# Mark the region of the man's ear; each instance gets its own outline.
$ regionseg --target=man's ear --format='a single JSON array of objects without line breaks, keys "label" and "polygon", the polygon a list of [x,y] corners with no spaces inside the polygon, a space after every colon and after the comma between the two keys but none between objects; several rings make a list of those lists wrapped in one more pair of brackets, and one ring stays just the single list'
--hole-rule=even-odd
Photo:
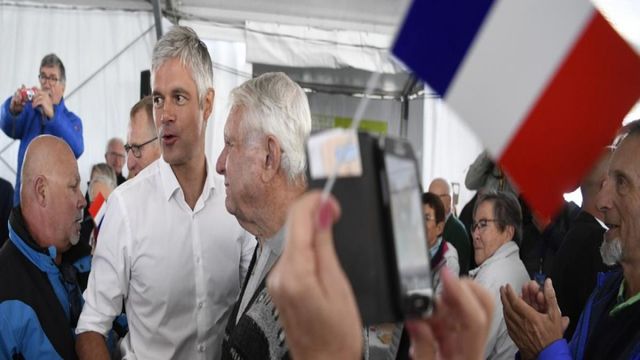
[{"label": "man's ear", "polygon": [[209,118],[213,110],[213,106],[215,97],[215,91],[213,88],[209,88],[206,93],[204,100],[203,108],[204,112],[204,121],[206,122]]},{"label": "man's ear", "polygon": [[42,207],[46,207],[48,202],[49,194],[48,182],[45,176],[40,175],[35,178],[33,182],[33,192],[35,195],[36,202]]},{"label": "man's ear", "polygon": [[268,181],[278,174],[281,166],[282,151],[278,140],[273,136],[268,134],[266,145],[266,154],[264,159],[262,177],[263,181]]}]

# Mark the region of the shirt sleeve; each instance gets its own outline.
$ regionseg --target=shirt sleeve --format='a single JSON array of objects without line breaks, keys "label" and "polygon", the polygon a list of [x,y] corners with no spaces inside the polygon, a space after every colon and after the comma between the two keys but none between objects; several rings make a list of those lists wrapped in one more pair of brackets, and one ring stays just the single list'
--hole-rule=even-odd
[{"label": "shirt sleeve", "polygon": [[30,110],[30,105],[26,104],[21,113],[15,116],[10,113],[10,107],[11,97],[9,97],[3,104],[0,110],[0,126],[5,134],[10,137],[14,139],[21,139],[23,135],[24,131],[27,113],[29,111],[28,106]]},{"label": "shirt sleeve", "polygon": [[540,360],[572,360],[568,345],[565,339],[559,339],[552,343],[541,351],[537,359]]},{"label": "shirt sleeve", "polygon": [[241,240],[241,257],[239,266],[240,284],[243,284],[246,275],[254,252],[257,241],[253,235],[242,229]]},{"label": "shirt sleeve", "polygon": [[131,267],[130,254],[132,238],[130,225],[127,220],[126,213],[118,193],[112,193],[107,202],[107,207],[97,241],[96,249],[92,261],[92,269],[89,276],[87,289],[84,294],[85,302],[76,330],[77,334],[89,331],[94,331],[106,336],[112,327],[112,322],[122,311],[123,299],[127,298]]}]

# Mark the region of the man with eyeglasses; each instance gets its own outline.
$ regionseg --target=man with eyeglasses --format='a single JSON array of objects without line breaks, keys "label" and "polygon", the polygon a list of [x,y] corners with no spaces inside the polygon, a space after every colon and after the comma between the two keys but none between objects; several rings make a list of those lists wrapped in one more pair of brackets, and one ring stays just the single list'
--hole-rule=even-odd
[{"label": "man with eyeglasses", "polygon": [[127,180],[122,174],[122,170],[125,163],[126,156],[126,152],[125,147],[123,142],[120,138],[114,137],[108,141],[105,153],[105,160],[108,165],[112,167],[116,174],[117,186],[123,183]]},{"label": "man with eyeglasses", "polygon": [[160,158],[161,151],[153,118],[153,102],[151,96],[146,96],[133,106],[130,113],[130,119],[125,148],[127,155],[128,178],[131,179],[150,164]]},{"label": "man with eyeglasses", "polygon": [[63,97],[66,83],[65,67],[59,58],[54,54],[48,54],[41,61],[39,76],[40,88],[28,89],[23,85],[9,98],[5,101],[0,109],[0,126],[6,135],[14,139],[20,139],[18,154],[17,173],[13,200],[14,206],[20,203],[20,195],[21,172],[24,154],[30,142],[37,136],[43,134],[50,134],[61,138],[68,143],[76,159],[81,156],[84,150],[81,119],[66,108]]}]

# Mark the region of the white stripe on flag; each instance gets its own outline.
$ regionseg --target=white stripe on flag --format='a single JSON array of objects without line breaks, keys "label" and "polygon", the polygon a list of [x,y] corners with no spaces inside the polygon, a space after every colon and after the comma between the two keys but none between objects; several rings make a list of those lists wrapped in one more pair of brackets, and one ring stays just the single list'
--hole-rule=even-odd
[{"label": "white stripe on flag", "polygon": [[594,9],[588,0],[505,0],[496,2],[456,75],[445,100],[470,126],[483,141],[486,148],[495,156],[499,156],[553,76],[593,15]]}]

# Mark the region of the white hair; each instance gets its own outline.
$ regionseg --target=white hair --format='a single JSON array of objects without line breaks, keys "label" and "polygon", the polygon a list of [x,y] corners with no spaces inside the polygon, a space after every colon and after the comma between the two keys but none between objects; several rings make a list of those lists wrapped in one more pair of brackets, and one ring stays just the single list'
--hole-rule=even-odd
[{"label": "white hair", "polygon": [[280,143],[282,150],[282,166],[286,173],[290,182],[295,183],[298,179],[305,180],[306,158],[304,144],[311,130],[311,116],[307,97],[302,88],[283,73],[266,73],[256,78],[247,81],[233,90],[230,95],[232,107],[242,107],[244,111],[243,126],[247,134],[258,134],[273,135]]},{"label": "white hair", "polygon": [[213,68],[211,59],[206,45],[198,37],[194,30],[188,27],[182,26],[175,26],[155,43],[152,56],[152,72],[154,72],[168,60],[178,58],[182,64],[191,70],[191,74],[193,79],[196,84],[199,102],[201,109],[204,103],[204,98],[208,90],[213,88]]},{"label": "white hair", "polygon": [[613,266],[619,263],[622,259],[623,255],[623,251],[620,238],[615,238],[609,241],[605,238],[602,243],[600,249],[600,253],[604,264],[609,266]]}]

